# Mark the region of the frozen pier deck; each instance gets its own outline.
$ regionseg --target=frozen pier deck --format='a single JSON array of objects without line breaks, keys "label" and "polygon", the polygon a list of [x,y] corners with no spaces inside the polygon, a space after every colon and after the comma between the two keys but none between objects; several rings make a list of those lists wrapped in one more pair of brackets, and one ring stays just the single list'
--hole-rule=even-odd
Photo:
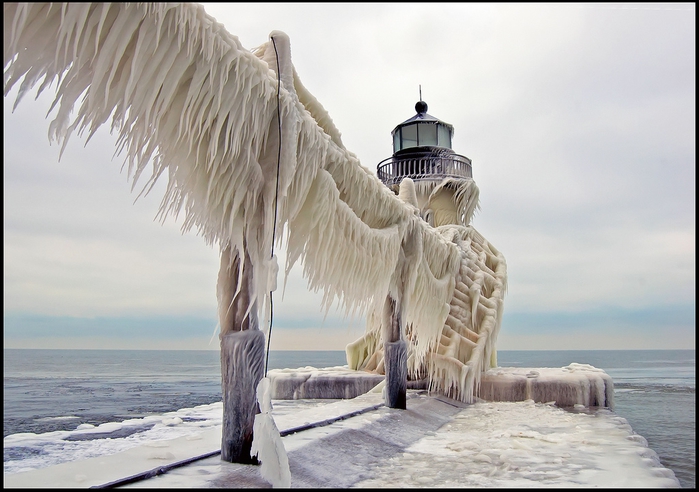
[{"label": "frozen pier deck", "polygon": [[[472,487],[680,487],[673,472],[661,465],[656,454],[641,436],[636,435],[625,420],[607,409],[563,409],[529,400],[521,402],[480,402],[468,405],[443,397],[429,396],[426,391],[408,390],[407,410],[392,409],[381,405],[383,398],[379,391],[346,400],[285,400],[275,402],[273,414],[288,456],[292,488]],[[179,462],[220,449],[221,425],[191,436],[145,444],[111,455],[73,461],[42,469],[4,475],[5,488],[27,487],[76,488],[100,487],[140,473],[168,468]],[[260,466],[227,463],[213,455],[148,479],[123,485],[118,488],[267,488],[271,485],[260,476]],[[307,430],[286,433],[292,429],[301,427]],[[308,426],[330,421],[330,425]],[[354,413],[350,418],[337,418]]]}]

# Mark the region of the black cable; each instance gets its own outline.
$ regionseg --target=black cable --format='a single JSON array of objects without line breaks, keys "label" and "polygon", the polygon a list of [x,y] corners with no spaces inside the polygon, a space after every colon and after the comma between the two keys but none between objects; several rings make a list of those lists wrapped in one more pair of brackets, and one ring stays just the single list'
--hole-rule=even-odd
[{"label": "black cable", "polygon": [[[274,208],[274,212],[273,231],[271,249],[271,259],[274,258],[274,245],[276,234],[277,213],[278,205],[279,180],[281,155],[282,135],[280,107],[280,91],[281,77],[278,53],[274,37],[271,38],[275,52],[278,79],[277,92],[277,106],[278,128],[279,139],[278,146],[277,166],[276,185]],[[271,337],[273,321],[273,292],[270,290],[270,318],[265,362],[264,377],[267,376]]]},{"label": "black cable", "polygon": [[103,484],[89,487],[90,489],[114,488],[147,479],[164,474],[173,469],[190,464],[190,463],[214,456],[220,454],[222,450],[218,450],[201,455],[176,462],[168,465],[157,467],[151,470]]}]

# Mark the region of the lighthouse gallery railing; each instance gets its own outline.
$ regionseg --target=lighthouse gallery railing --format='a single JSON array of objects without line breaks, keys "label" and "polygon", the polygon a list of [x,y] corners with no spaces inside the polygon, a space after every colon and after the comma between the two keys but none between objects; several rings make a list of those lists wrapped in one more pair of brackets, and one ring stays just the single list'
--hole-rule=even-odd
[{"label": "lighthouse gallery railing", "polygon": [[472,178],[472,163],[469,158],[455,153],[438,155],[432,152],[415,152],[405,156],[392,156],[380,162],[377,167],[377,174],[379,178],[385,185],[389,186],[400,183],[403,178],[408,177],[412,179],[442,179],[446,177],[465,178]]}]

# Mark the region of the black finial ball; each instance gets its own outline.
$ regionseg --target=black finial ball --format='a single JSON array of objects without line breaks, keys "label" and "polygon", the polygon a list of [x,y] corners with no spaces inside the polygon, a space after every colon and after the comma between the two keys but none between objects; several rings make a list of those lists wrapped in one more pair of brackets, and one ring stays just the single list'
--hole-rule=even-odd
[{"label": "black finial ball", "polygon": [[416,103],[415,108],[415,109],[418,114],[424,114],[427,112],[428,106],[424,101],[420,101]]}]

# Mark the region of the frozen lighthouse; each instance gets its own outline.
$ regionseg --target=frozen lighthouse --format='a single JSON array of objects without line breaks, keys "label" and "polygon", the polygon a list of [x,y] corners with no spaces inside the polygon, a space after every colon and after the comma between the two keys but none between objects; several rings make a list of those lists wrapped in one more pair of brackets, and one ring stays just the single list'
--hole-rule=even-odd
[{"label": "frozen lighthouse", "polygon": [[[422,382],[432,389],[464,401],[471,401],[482,372],[496,365],[495,344],[501,321],[506,280],[506,264],[503,255],[480,235],[469,223],[478,205],[479,191],[473,179],[472,160],[452,150],[453,126],[429,114],[427,103],[421,99],[415,105],[415,115],[396,126],[392,132],[393,155],[377,164],[377,177],[421,218],[426,227],[439,241],[417,241],[413,244],[405,243],[406,258],[413,258],[424,267],[420,272],[405,268],[398,284],[410,287],[411,295],[397,292],[401,305],[398,309],[388,299],[382,313],[377,310],[369,314],[366,335],[347,347],[348,364],[352,368],[386,375],[388,389],[391,385],[391,368],[395,367],[392,345],[402,340],[406,345],[408,379]],[[421,304],[430,304],[434,301],[429,322],[419,312]],[[438,293],[433,287],[439,284],[446,289]]]},{"label": "frozen lighthouse", "polygon": [[[471,219],[478,206],[479,190],[473,178],[472,161],[452,149],[453,126],[429,114],[427,103],[420,99],[415,106],[415,115],[397,125],[391,133],[394,154],[377,165],[377,175],[383,190],[355,190],[365,202],[384,195],[399,203],[391,220],[395,223],[406,221],[400,228],[401,244],[386,296],[373,303],[368,312],[366,334],[345,348],[349,371],[279,370],[271,375],[274,397],[280,399],[313,398],[353,398],[384,382],[384,401],[390,408],[404,408],[407,389],[426,389],[468,403],[476,400],[557,402],[560,406],[613,406],[613,382],[603,371],[577,363],[565,368],[547,369],[502,368],[497,366],[496,343],[502,320],[507,271],[505,257],[472,226]],[[375,210],[363,219],[377,227],[380,223]],[[410,211],[410,218],[400,215]]]},{"label": "frozen lighthouse", "polygon": [[[73,132],[89,136],[106,125],[114,135],[131,183],[147,192],[166,181],[158,218],[178,217],[184,233],[195,233],[220,252],[220,274],[211,277],[211,295],[216,295],[221,355],[221,401],[175,412],[39,435],[22,432],[6,438],[6,452],[25,458],[5,466],[5,485],[12,487],[117,487],[148,477],[153,487],[301,487],[462,486],[596,486],[677,485],[671,470],[665,469],[623,419],[607,411],[587,413],[586,408],[613,407],[613,380],[601,370],[578,362],[561,368],[498,367],[496,349],[503,316],[507,276],[506,257],[471,224],[480,199],[470,160],[452,147],[454,127],[430,114],[421,96],[413,116],[384,133],[393,153],[372,173],[344,143],[328,112],[304,85],[292,61],[289,36],[273,30],[267,42],[249,51],[198,3],[9,3],[4,4],[5,95],[16,94],[15,106],[33,89],[54,93],[49,136],[64,146]],[[337,306],[345,314],[366,316],[366,332],[346,348],[346,366],[289,368],[268,370],[274,292],[280,279],[299,263],[310,290],[323,293],[322,311]],[[341,401],[284,403],[272,409],[272,400],[322,398]],[[274,247],[286,245],[286,264],[278,265]],[[484,156],[475,171],[499,164]]]},{"label": "frozen lighthouse", "polygon": [[[453,126],[434,117],[427,113],[428,104],[421,99],[415,105],[416,115],[396,126],[392,133],[394,154],[377,165],[377,175],[386,186],[399,191],[401,182],[408,177],[416,186],[416,205],[424,219],[434,226],[450,224],[467,224],[467,217],[457,217],[453,194],[447,190],[455,190],[455,180],[462,182],[473,179],[471,159],[454,152],[452,148]],[[442,188],[440,193],[431,198],[429,193],[446,179],[452,180],[450,185]],[[435,217],[435,211],[439,211],[439,216]],[[477,202],[477,192],[473,199]],[[477,191],[474,186],[471,191]]]}]

